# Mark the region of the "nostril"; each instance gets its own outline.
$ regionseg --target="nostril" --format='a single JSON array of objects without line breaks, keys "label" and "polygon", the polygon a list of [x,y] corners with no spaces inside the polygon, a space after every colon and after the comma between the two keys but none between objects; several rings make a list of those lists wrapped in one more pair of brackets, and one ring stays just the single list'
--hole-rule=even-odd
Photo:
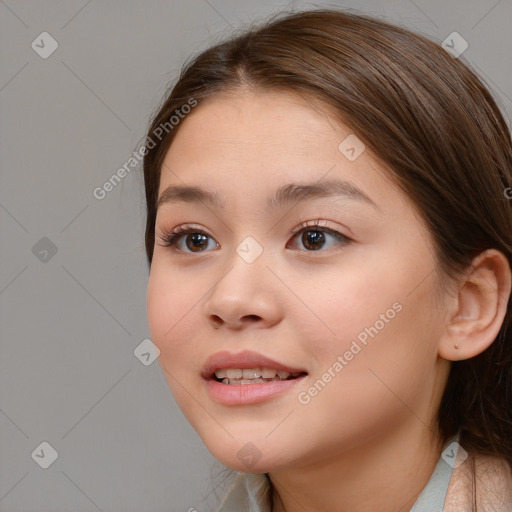
[{"label": "nostril", "polygon": [[211,315],[211,319],[214,327],[217,328],[221,325],[223,324],[223,320],[219,316],[214,314],[215,315]]},{"label": "nostril", "polygon": [[251,321],[257,321],[261,320],[261,317],[257,316],[259,315],[254,315],[250,314],[252,315],[247,315],[243,317],[243,320],[247,319]]}]

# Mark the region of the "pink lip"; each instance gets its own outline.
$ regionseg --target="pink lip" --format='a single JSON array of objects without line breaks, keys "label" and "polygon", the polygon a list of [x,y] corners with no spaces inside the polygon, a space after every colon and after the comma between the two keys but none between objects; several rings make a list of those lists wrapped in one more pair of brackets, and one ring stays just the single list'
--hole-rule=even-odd
[{"label": "pink lip", "polygon": [[[245,351],[234,353],[223,351],[215,354],[208,358],[200,375],[206,380],[207,389],[211,398],[224,405],[243,405],[261,402],[290,389],[295,386],[307,376],[307,372],[301,368],[295,368],[251,351]],[[270,368],[291,373],[302,372],[306,374],[291,380],[275,381],[257,384],[233,385],[224,384],[216,380],[213,376],[216,370],[227,368]]]},{"label": "pink lip", "polygon": [[245,350],[237,353],[233,353],[226,351],[219,352],[209,357],[206,362],[200,375],[205,379],[211,379],[215,371],[219,369],[234,368],[244,369],[255,368],[269,368],[284,371],[291,373],[298,372],[303,372],[307,373],[305,369],[301,368],[295,368],[278,362],[255,352]]},{"label": "pink lip", "polygon": [[206,380],[207,389],[209,394],[212,399],[224,405],[246,405],[261,402],[289,390],[308,376],[306,374],[291,380],[275,381],[266,383],[239,385],[232,385],[224,384],[213,379]]}]

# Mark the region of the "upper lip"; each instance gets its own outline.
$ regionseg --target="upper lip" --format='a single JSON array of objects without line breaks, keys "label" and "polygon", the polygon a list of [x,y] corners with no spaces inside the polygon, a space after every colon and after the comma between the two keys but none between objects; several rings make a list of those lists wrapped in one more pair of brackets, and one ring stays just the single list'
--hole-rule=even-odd
[{"label": "upper lip", "polygon": [[301,368],[295,368],[285,364],[276,361],[258,353],[246,350],[241,352],[234,353],[227,351],[218,352],[209,357],[205,363],[201,372],[201,376],[205,379],[210,379],[216,370],[230,368],[235,369],[268,368],[293,373],[300,372],[307,373],[305,369]]}]

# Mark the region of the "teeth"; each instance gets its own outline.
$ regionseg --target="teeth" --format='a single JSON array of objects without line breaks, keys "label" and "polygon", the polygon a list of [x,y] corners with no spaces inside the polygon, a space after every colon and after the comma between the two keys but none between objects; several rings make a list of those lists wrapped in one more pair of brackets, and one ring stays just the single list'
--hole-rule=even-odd
[{"label": "teeth", "polygon": [[259,379],[257,378],[273,379],[276,375],[283,379],[287,379],[291,375],[297,376],[298,374],[291,374],[286,371],[278,371],[274,369],[268,368],[236,369],[233,368],[229,369],[220,369],[215,371],[215,376],[220,380],[225,378],[232,379]]},{"label": "teeth", "polygon": [[225,378],[226,376],[226,370],[224,369],[220,370],[217,370],[215,373],[216,377],[221,380]]},{"label": "teeth", "polygon": [[288,380],[286,379],[299,377],[302,373],[298,372],[291,373],[286,371],[279,371],[267,368],[254,368],[252,369],[227,369],[217,370],[215,373],[216,377],[224,384],[236,385],[240,385],[264,383],[275,381]]},{"label": "teeth", "polygon": [[261,371],[258,367],[253,369],[243,369],[243,378],[246,379],[257,379],[261,377]]},{"label": "teeth", "polygon": [[233,379],[233,380],[226,378],[225,377],[222,381],[223,384],[231,384],[244,385],[248,384],[265,383],[266,381],[262,379]]},{"label": "teeth", "polygon": [[241,369],[227,369],[226,372],[226,377],[230,379],[242,378],[243,374],[243,370]]}]

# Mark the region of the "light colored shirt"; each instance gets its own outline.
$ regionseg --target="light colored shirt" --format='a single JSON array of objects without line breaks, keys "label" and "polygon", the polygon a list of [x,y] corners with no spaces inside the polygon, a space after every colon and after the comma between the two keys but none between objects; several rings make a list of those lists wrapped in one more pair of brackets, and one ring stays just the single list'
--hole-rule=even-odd
[{"label": "light colored shirt", "polygon": [[[217,512],[272,512],[271,488],[268,474],[255,474],[238,472],[233,484]],[[457,446],[451,444],[458,441],[458,434],[446,442],[442,454],[437,463],[429,480],[409,512],[442,512],[454,464],[457,464]]]}]

